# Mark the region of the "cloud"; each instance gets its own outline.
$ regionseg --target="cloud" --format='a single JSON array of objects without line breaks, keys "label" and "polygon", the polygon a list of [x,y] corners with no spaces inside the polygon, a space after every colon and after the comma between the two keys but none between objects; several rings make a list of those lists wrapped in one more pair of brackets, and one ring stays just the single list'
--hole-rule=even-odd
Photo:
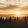
[{"label": "cloud", "polygon": [[8,1],[4,0],[0,0],[0,3],[7,4],[13,4],[23,6],[28,5],[28,0],[6,0]]}]

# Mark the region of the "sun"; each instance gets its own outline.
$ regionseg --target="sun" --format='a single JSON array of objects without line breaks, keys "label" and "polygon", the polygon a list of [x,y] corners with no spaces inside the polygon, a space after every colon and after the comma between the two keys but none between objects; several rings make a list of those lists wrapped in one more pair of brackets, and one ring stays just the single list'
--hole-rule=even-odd
[{"label": "sun", "polygon": [[17,15],[20,15],[22,13],[20,12],[16,12]]},{"label": "sun", "polygon": [[21,14],[21,12],[16,12],[16,16],[22,15]]}]

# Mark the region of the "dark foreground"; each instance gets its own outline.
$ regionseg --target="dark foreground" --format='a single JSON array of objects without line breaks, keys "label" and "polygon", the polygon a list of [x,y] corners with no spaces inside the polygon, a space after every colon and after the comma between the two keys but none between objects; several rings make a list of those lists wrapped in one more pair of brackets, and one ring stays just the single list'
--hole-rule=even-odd
[{"label": "dark foreground", "polygon": [[28,28],[28,17],[26,21],[26,17],[25,16],[24,20],[18,20],[18,17],[16,21],[16,17],[12,22],[11,19],[12,21],[11,17],[10,19],[5,18],[7,19],[2,18],[4,19],[0,18],[0,28]]},{"label": "dark foreground", "polygon": [[14,22],[0,22],[0,28],[28,28],[28,23],[24,22],[26,23],[22,23]]}]

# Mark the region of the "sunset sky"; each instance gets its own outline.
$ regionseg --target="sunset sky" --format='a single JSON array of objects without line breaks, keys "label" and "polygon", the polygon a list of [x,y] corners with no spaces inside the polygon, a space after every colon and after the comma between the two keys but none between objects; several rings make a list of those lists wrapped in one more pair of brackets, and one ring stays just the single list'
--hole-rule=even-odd
[{"label": "sunset sky", "polygon": [[0,0],[0,3],[2,3],[2,5],[0,4],[2,6],[6,5],[4,6],[8,5],[7,6],[10,4],[14,5],[12,4],[17,5],[24,6],[28,5],[28,0]]},{"label": "sunset sky", "polygon": [[[0,0],[0,14],[28,14],[28,0]],[[10,5],[11,5],[11,6],[10,7]],[[15,5],[16,5],[16,6],[15,7]]]}]

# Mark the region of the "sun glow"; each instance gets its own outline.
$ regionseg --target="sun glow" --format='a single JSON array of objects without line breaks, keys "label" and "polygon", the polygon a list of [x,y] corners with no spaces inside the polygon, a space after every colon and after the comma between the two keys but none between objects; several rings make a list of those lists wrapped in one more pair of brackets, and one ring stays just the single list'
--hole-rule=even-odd
[{"label": "sun glow", "polygon": [[22,13],[17,11],[16,14],[16,16],[18,16],[22,14]]},{"label": "sun glow", "polygon": [[16,12],[17,15],[20,15],[22,13],[20,12]]}]

